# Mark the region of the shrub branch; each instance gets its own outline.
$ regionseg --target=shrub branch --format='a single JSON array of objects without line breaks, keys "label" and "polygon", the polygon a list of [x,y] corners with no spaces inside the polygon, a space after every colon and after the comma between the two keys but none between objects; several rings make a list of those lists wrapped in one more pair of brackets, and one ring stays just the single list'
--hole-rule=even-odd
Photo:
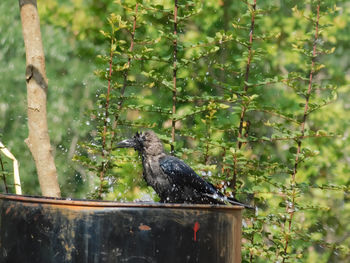
[{"label": "shrub branch", "polygon": [[8,186],[6,180],[6,176],[3,162],[1,156],[0,157],[0,163],[2,174],[2,178],[3,180],[6,193],[9,193]]},{"label": "shrub branch", "polygon": [[100,185],[98,195],[99,199],[100,198],[102,197],[103,183],[105,175],[107,162],[106,159],[106,144],[107,130],[109,114],[108,109],[109,111],[109,103],[111,87],[111,81],[113,69],[112,70],[113,64],[113,55],[114,51],[113,49],[114,43],[114,39],[112,35],[111,40],[111,45],[110,43],[111,48],[110,50],[109,65],[108,82],[106,98],[105,109],[104,119],[103,121],[104,123],[102,137],[102,150],[101,155],[103,160],[101,164],[100,171]]},{"label": "shrub branch", "polygon": [[178,4],[178,0],[175,0],[174,9],[174,26],[173,47],[173,79],[172,110],[172,120],[171,127],[172,125],[171,134],[172,139],[171,146],[171,152],[173,155],[174,151],[175,136],[176,122],[175,116],[176,112],[177,91],[177,22]]},{"label": "shrub branch", "polygon": [[[120,112],[122,108],[125,97],[125,92],[128,82],[128,76],[129,74],[132,57],[132,55],[131,54],[128,58],[127,67],[124,72],[123,77],[123,84],[122,88],[120,92],[120,99],[118,103],[117,111],[114,117],[114,121],[112,126],[112,130],[111,147],[112,148],[114,140],[115,132],[116,127],[117,129],[118,121],[120,116]],[[129,50],[131,52],[133,51],[135,39],[136,26],[138,9],[138,3],[136,3],[134,13],[135,11],[133,22],[133,28],[131,34],[131,40]]]},{"label": "shrub branch", "polygon": [[[253,43],[253,37],[255,25],[255,16],[256,6],[257,0],[254,0],[254,2],[252,6],[251,17],[251,22],[249,35],[248,56],[247,60],[244,81],[245,79],[244,88],[245,95],[247,91],[249,86],[247,85],[249,78],[251,64],[253,53],[252,47]],[[240,121],[238,131],[237,150],[241,149],[242,145],[242,142],[238,139],[241,139],[243,135],[243,130],[245,114],[246,114],[247,106],[245,103],[243,103],[240,116]],[[237,178],[237,154],[234,154],[234,168],[232,181],[231,183],[233,191],[233,195],[234,197],[236,192]]]},{"label": "shrub branch", "polygon": [[[285,236],[284,254],[283,258],[282,263],[284,263],[286,259],[287,250],[289,245],[289,239],[291,231],[292,224],[293,218],[295,211],[294,206],[295,208],[295,203],[296,191],[295,187],[297,170],[298,170],[299,158],[301,151],[302,140],[300,138],[297,142],[297,152],[295,158],[294,166],[291,180],[292,194],[292,199],[291,203],[287,202],[286,206],[286,210],[289,215],[288,222],[288,231]],[[314,73],[314,69],[316,56],[316,50],[319,30],[320,2],[318,2],[317,7],[317,16],[315,26],[315,32],[313,46],[313,54],[311,62],[311,68],[309,76],[309,81],[307,93],[305,98],[305,102],[303,118],[301,124],[301,133],[303,138],[305,131],[305,126],[308,114],[309,105],[309,101],[312,89],[312,82]]]}]

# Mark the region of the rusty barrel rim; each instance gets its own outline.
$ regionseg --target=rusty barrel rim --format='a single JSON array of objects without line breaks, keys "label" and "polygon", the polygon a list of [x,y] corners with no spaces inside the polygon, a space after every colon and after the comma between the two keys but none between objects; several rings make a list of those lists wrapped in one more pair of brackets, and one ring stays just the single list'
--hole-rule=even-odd
[{"label": "rusty barrel rim", "polygon": [[221,205],[199,204],[170,204],[151,202],[121,202],[102,200],[89,200],[81,199],[59,198],[39,196],[22,195],[8,194],[0,194],[0,200],[5,200],[29,203],[52,204],[56,205],[71,206],[95,207],[98,208],[154,208],[183,209],[194,209],[217,210],[224,210],[228,211],[241,210],[245,207],[234,205]]}]

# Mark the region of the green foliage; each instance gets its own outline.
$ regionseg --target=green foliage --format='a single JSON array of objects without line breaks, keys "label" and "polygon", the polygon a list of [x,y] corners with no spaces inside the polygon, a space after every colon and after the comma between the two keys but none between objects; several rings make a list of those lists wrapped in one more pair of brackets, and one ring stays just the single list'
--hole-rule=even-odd
[{"label": "green foliage", "polygon": [[[139,158],[133,150],[114,149],[114,142],[130,136],[139,129],[151,128],[159,134],[168,151],[185,160],[202,176],[213,183],[229,196],[234,195],[240,200],[257,206],[256,214],[246,211],[244,217],[243,262],[348,262],[350,241],[348,219],[350,215],[349,197],[348,128],[349,64],[349,7],[347,3],[331,1],[258,1],[256,6],[253,1],[179,1],[177,7],[173,1],[59,1],[50,0],[42,4],[41,10],[49,80],[49,119],[62,188],[67,195],[120,200],[157,199],[152,189],[148,188],[143,181]],[[4,143],[9,145],[21,161],[28,175],[23,176],[25,193],[35,193],[33,178],[34,170],[28,159],[30,155],[21,141],[25,138],[26,128],[23,122],[24,107],[15,103],[25,98],[25,92],[13,96],[10,89],[2,89],[1,99],[6,96],[10,101],[0,100],[2,118],[0,130]],[[24,67],[22,46],[20,31],[13,32],[2,29],[6,48],[0,48],[4,63],[15,63],[15,68]],[[24,85],[17,72],[3,65],[5,83],[10,87]],[[92,76],[96,54],[96,77]],[[73,152],[78,162],[69,162]],[[2,11],[10,6],[1,3]],[[97,94],[93,107],[93,94]],[[6,116],[16,116],[16,121]],[[19,138],[13,138],[13,130]]]},{"label": "green foliage", "polygon": [[[119,3],[123,16],[112,13],[108,19],[110,30],[101,32],[110,44],[110,52],[100,56],[103,70],[98,70],[96,74],[108,84],[99,96],[98,109],[94,114],[97,130],[95,141],[86,148],[94,158],[86,159],[100,177],[99,197],[103,194],[116,198],[128,183],[133,190],[140,180],[140,167],[136,183],[127,181],[131,158],[123,151],[113,150],[113,141],[142,127],[155,129],[174,154],[187,161],[203,176],[221,188],[223,192],[254,203],[259,209],[255,215],[246,214],[244,233],[244,262],[291,262],[309,259],[302,252],[309,248],[323,247],[319,259],[326,258],[327,248],[333,244],[324,240],[327,228],[318,229],[319,222],[313,215],[320,213],[326,217],[331,208],[326,204],[313,202],[315,193],[346,192],[348,187],[341,185],[329,185],[328,180],[321,185],[310,180],[319,171],[308,166],[321,155],[318,145],[321,140],[337,141],[336,129],[325,130],[326,124],[322,119],[317,122],[312,118],[337,99],[336,86],[330,81],[327,66],[320,63],[324,56],[334,52],[334,47],[323,38],[329,20],[336,16],[335,11],[318,2],[302,3],[290,8],[289,19],[293,19],[298,32],[283,32],[284,24],[271,32],[261,27],[278,18],[271,15],[277,8],[246,2],[238,7],[240,11],[233,20],[223,14],[226,21],[203,24],[210,4],[193,1],[177,4],[152,5],[146,1],[128,5]],[[285,57],[286,62],[275,64],[279,57]],[[124,198],[141,197],[137,195],[124,194]]]}]

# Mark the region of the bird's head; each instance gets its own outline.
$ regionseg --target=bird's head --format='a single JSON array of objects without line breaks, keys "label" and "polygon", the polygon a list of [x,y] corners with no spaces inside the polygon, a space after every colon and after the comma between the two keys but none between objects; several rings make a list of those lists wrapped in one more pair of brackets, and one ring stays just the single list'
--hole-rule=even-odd
[{"label": "bird's head", "polygon": [[119,148],[133,148],[138,151],[142,153],[145,153],[149,155],[157,155],[163,153],[164,151],[162,143],[155,133],[153,131],[149,130],[142,133],[137,132],[132,138],[124,140],[118,143],[117,143],[116,147]]}]

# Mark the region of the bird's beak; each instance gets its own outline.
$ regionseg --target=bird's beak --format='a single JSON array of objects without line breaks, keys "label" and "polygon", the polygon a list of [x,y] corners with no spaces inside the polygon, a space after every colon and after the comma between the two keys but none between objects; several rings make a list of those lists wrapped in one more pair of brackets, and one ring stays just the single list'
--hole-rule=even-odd
[{"label": "bird's beak", "polygon": [[134,148],[136,147],[136,143],[134,139],[128,139],[121,141],[116,144],[116,148]]}]

